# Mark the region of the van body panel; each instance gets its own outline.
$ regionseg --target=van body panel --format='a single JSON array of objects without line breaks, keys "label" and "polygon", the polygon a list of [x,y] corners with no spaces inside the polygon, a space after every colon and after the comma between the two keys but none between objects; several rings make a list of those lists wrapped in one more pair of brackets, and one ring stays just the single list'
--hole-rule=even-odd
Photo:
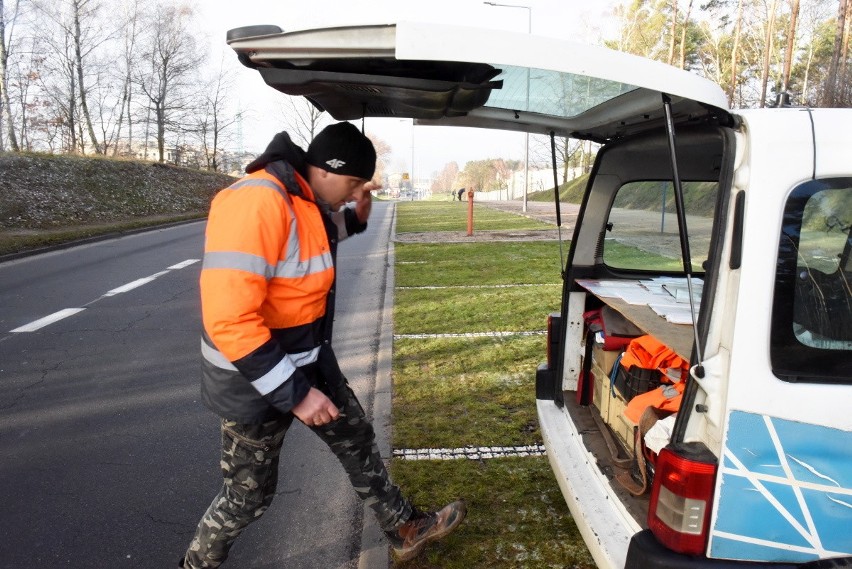
[{"label": "van body panel", "polygon": [[764,415],[824,425],[830,420],[831,425],[846,430],[852,430],[852,414],[848,413],[849,405],[849,389],[843,386],[793,384],[781,381],[770,373],[769,347],[772,303],[782,217],[787,196],[796,185],[811,178],[813,173],[813,144],[810,113],[797,110],[783,109],[760,113],[744,113],[749,140],[749,188],[746,194],[745,226],[749,235],[744,241],[739,279],[744,284],[736,297],[724,299],[726,303],[736,303],[736,313],[730,347],[731,358],[727,391],[727,405],[732,409],[741,409]]},{"label": "van body panel", "polygon": [[710,539],[709,556],[722,558],[767,561],[805,562],[827,557],[852,556],[852,458],[848,451],[852,446],[852,432],[749,412],[733,411],[729,417],[727,437],[718,478],[717,507]]}]

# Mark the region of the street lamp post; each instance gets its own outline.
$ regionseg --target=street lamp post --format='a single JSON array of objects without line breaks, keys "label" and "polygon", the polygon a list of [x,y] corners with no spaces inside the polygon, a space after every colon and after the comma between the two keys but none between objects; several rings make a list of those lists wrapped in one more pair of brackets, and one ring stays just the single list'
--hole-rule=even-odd
[{"label": "street lamp post", "polygon": [[[528,191],[529,181],[529,132],[525,132],[524,152],[525,156],[524,165],[524,181],[523,194],[522,211],[527,212]],[[524,5],[505,4],[487,1],[482,3],[495,7],[519,8],[527,10],[528,14],[528,28],[527,33],[531,35],[531,7]],[[526,111],[529,112],[530,84],[530,69],[527,67],[526,88]]]}]

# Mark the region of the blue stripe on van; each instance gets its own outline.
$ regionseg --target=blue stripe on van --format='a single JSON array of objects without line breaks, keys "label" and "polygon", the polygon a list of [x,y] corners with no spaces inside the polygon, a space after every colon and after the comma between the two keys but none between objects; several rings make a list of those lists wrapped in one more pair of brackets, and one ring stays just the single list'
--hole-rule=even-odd
[{"label": "blue stripe on van", "polygon": [[724,454],[721,460],[718,506],[710,541],[709,557],[763,561],[801,562],[821,558],[852,554],[852,453],[852,432],[733,410],[730,417]]}]

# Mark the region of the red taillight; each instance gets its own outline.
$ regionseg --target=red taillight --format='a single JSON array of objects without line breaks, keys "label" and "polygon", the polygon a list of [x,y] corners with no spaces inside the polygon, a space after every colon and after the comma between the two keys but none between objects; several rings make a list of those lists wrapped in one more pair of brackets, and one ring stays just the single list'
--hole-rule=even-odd
[{"label": "red taillight", "polygon": [[661,544],[676,552],[693,555],[704,554],[709,533],[709,522],[716,471],[716,464],[687,459],[666,448],[661,451],[656,461],[656,467],[648,517],[649,528]]}]

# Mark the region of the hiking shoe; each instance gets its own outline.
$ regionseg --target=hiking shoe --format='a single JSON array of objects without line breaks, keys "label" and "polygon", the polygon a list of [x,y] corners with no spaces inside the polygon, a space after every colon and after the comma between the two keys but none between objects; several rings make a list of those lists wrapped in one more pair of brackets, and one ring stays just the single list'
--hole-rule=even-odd
[{"label": "hiking shoe", "polygon": [[398,561],[409,561],[418,555],[428,543],[441,539],[453,531],[465,518],[467,511],[466,503],[462,500],[458,500],[435,512],[424,513],[416,510],[412,518],[395,531],[391,532],[386,532],[391,542],[394,556]]}]

